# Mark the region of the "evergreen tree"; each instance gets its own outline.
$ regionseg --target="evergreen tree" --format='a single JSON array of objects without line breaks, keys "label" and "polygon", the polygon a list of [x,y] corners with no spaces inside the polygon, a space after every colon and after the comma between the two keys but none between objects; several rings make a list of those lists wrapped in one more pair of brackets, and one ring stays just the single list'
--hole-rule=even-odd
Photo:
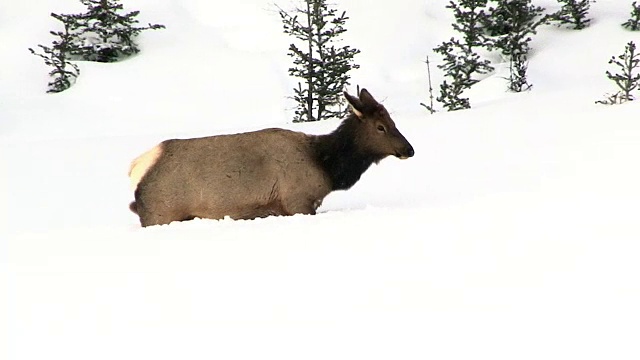
[{"label": "evergreen tree", "polygon": [[563,4],[561,10],[552,16],[554,20],[562,24],[573,24],[573,29],[580,30],[590,25],[591,20],[588,16],[591,0],[558,0],[559,3]]},{"label": "evergreen tree", "polygon": [[453,38],[433,50],[444,56],[444,63],[437,66],[445,71],[445,76],[450,79],[450,83],[445,79],[440,86],[440,95],[435,99],[439,102],[449,111],[467,109],[471,108],[469,99],[461,97],[462,92],[480,81],[473,75],[480,74],[485,74],[493,70],[488,60],[482,60],[479,55],[470,48],[465,46],[457,40]]},{"label": "evergreen tree", "polygon": [[[497,6],[489,8],[488,27],[495,29],[508,29],[508,33],[500,34],[494,38],[491,47],[499,49],[504,57],[509,58],[510,66],[509,90],[516,92],[520,92],[530,89],[532,85],[527,82],[526,74],[528,63],[528,53],[530,50],[529,42],[532,40],[531,36],[537,33],[538,26],[548,23],[552,17],[548,15],[544,15],[544,8],[532,5],[530,0],[492,0],[497,2]],[[492,14],[498,14],[495,18]]]},{"label": "evergreen tree", "polygon": [[607,77],[614,82],[620,91],[612,95],[608,95],[605,101],[597,101],[597,103],[608,104],[617,104],[629,101],[634,100],[634,96],[630,93],[635,90],[640,88],[640,55],[636,50],[636,44],[632,41],[625,46],[625,52],[617,57],[613,57],[609,60],[609,64],[614,64],[619,68],[619,72],[614,74],[606,70]]},{"label": "evergreen tree", "polygon": [[297,43],[292,43],[289,47],[288,55],[293,58],[293,67],[289,68],[289,75],[303,79],[294,90],[294,99],[297,104],[294,122],[302,122],[322,120],[333,117],[341,117],[346,113],[347,107],[342,108],[343,102],[342,92],[350,79],[349,70],[358,68],[353,59],[360,51],[349,46],[337,46],[340,36],[346,31],[345,24],[348,19],[346,12],[338,13],[337,9],[329,7],[326,0],[305,0],[304,8],[295,10],[293,16],[280,8],[279,12],[283,23],[285,33],[297,39]]},{"label": "evergreen tree", "polygon": [[139,15],[139,11],[134,11],[123,14],[119,13],[123,10],[123,5],[116,0],[80,0],[87,8],[87,12],[80,14],[50,14],[67,26],[71,35],[68,47],[69,54],[74,58],[84,60],[102,62],[113,62],[139,52],[139,48],[133,39],[143,30],[164,28],[164,25],[150,24],[145,27],[137,27],[138,22],[135,18]]},{"label": "evergreen tree", "polygon": [[446,8],[452,9],[454,13],[454,17],[456,21],[452,26],[456,31],[462,34],[464,40],[463,45],[469,48],[487,46],[488,40],[485,35],[485,26],[487,19],[487,15],[484,10],[488,0],[459,0],[456,2],[450,1]]},{"label": "evergreen tree", "polygon": [[83,14],[58,14],[52,13],[51,16],[63,23],[64,32],[49,32],[59,39],[54,41],[52,47],[38,45],[45,54],[39,53],[29,47],[31,53],[44,59],[46,64],[54,68],[49,74],[54,78],[49,84],[49,92],[59,92],[68,89],[79,75],[79,68],[68,60],[85,60],[103,62],[111,62],[119,60],[123,57],[137,53],[139,50],[133,39],[137,35],[143,30],[164,28],[163,25],[151,24],[147,27],[135,27],[138,22],[135,18],[140,12],[135,11],[122,15],[118,13],[124,7],[115,0],[79,0],[88,7],[88,12]]},{"label": "evergreen tree", "polygon": [[632,4],[632,10],[630,19],[626,22],[621,25],[631,31],[640,31],[640,4],[638,4],[635,0]]},{"label": "evergreen tree", "polygon": [[495,37],[504,35],[509,34],[512,30],[512,26],[510,18],[511,15],[507,12],[506,7],[499,2],[496,7],[491,7],[486,11],[488,11],[487,15],[483,20],[483,28],[486,35],[490,37]]},{"label": "evergreen tree", "polygon": [[456,23],[452,24],[453,28],[462,34],[463,41],[453,38],[432,50],[444,57],[443,63],[437,67],[444,70],[446,78],[440,86],[440,94],[436,99],[449,111],[471,108],[469,99],[461,97],[463,92],[478,82],[477,75],[490,73],[493,69],[488,60],[484,60],[474,51],[475,47],[487,46],[487,42],[484,32],[483,25],[486,21],[486,15],[484,11],[487,0],[461,0],[457,3],[452,0],[446,7],[453,10]]},{"label": "evergreen tree", "polygon": [[46,65],[53,67],[49,74],[52,79],[48,84],[48,88],[47,92],[52,93],[62,92],[72,86],[80,72],[78,66],[70,62],[67,57],[68,50],[68,46],[70,39],[69,28],[65,24],[65,30],[56,32],[52,31],[50,33],[58,38],[54,40],[51,47],[38,45],[44,53],[38,53],[33,48],[28,48],[31,53],[42,58]]}]

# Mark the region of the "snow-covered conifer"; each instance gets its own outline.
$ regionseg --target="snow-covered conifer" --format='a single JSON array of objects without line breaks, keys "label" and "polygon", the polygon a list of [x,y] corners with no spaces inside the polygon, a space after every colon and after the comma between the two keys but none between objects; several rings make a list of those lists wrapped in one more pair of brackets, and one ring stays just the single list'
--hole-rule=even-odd
[{"label": "snow-covered conifer", "polygon": [[70,55],[74,58],[91,61],[104,62],[113,62],[139,52],[139,48],[133,39],[143,30],[164,28],[163,24],[149,24],[145,27],[136,26],[139,20],[135,19],[139,14],[139,10],[122,14],[123,6],[116,0],[80,0],[87,8],[87,12],[80,14],[50,14],[69,28],[70,38],[68,49]]},{"label": "snow-covered conifer", "polygon": [[553,15],[553,20],[557,21],[562,24],[572,24],[574,29],[578,30],[586,28],[590,24],[591,20],[588,16],[588,14],[592,0],[559,0],[557,1],[563,5],[560,11]]}]

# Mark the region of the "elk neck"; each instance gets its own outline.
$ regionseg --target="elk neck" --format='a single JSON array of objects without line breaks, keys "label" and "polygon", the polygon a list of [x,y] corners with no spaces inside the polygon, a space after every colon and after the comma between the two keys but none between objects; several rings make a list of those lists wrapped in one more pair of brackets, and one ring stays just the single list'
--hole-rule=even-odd
[{"label": "elk neck", "polygon": [[351,114],[341,123],[339,127],[329,134],[316,136],[312,137],[312,147],[317,164],[327,175],[331,181],[331,185],[332,190],[345,190],[350,188],[359,180],[361,176],[372,164],[380,161],[384,157],[378,155],[368,154],[362,151],[358,145],[358,140],[357,133],[360,121],[355,115]]}]

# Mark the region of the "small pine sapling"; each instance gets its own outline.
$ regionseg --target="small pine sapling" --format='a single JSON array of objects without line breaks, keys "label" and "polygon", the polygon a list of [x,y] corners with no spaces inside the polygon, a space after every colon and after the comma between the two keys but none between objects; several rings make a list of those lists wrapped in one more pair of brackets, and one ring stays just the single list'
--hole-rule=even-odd
[{"label": "small pine sapling", "polygon": [[[136,11],[123,15],[117,13],[124,7],[115,0],[81,0],[82,3],[88,7],[88,12],[84,14],[58,14],[52,13],[51,16],[60,21],[64,27],[64,32],[49,32],[60,39],[54,42],[52,47],[38,45],[45,54],[39,53],[29,47],[31,53],[44,59],[47,65],[54,67],[50,74],[54,79],[49,85],[49,92],[58,92],[63,91],[70,87],[79,74],[79,68],[68,60],[83,60],[103,62],[113,62],[140,51],[132,39],[143,30],[164,28],[163,25],[151,24],[147,27],[138,27],[134,26],[138,21],[134,19],[140,12]],[[71,70],[67,70],[67,66],[71,66]]]},{"label": "small pine sapling", "polygon": [[590,24],[591,20],[588,16],[591,0],[558,0],[559,3],[563,4],[561,10],[552,15],[552,20],[559,22],[561,24],[568,24],[573,25],[573,29],[578,30],[586,28]]},{"label": "small pine sapling", "polygon": [[139,48],[133,39],[143,31],[150,29],[164,29],[165,25],[149,24],[145,27],[135,26],[138,22],[136,18],[140,12],[134,11],[123,14],[119,13],[123,10],[123,5],[116,0],[80,0],[87,8],[87,12],[80,14],[50,14],[68,27],[71,34],[70,42],[68,47],[70,55],[78,59],[99,62],[114,62],[139,52]]},{"label": "small pine sapling", "polygon": [[464,43],[467,47],[482,47],[488,45],[488,40],[485,35],[485,31],[484,27],[487,21],[488,16],[485,12],[486,5],[488,0],[458,0],[457,3],[452,1],[445,7],[453,10],[456,22],[452,24],[453,29],[462,34]]},{"label": "small pine sapling", "polygon": [[[514,92],[519,92],[528,90],[533,86],[528,83],[526,75],[528,64],[528,54],[530,50],[529,42],[533,39],[531,36],[536,34],[539,26],[549,23],[551,16],[544,14],[544,8],[532,5],[530,0],[498,0],[498,6],[489,8],[488,27],[494,29],[508,29],[507,33],[499,34],[493,38],[489,48],[498,48],[504,57],[509,59],[510,67],[510,73],[508,89]],[[498,16],[493,16],[493,14],[498,14]],[[501,22],[496,22],[496,18]]]},{"label": "small pine sapling", "polygon": [[606,70],[607,77],[615,83],[620,90],[616,93],[607,95],[605,100],[596,101],[596,103],[611,105],[616,104],[620,104],[625,102],[634,100],[634,97],[631,93],[635,90],[640,88],[640,55],[636,50],[636,44],[632,41],[625,46],[625,52],[621,55],[612,57],[608,63],[616,65],[620,71],[614,74]]},{"label": "small pine sapling", "polygon": [[634,31],[640,31],[640,4],[638,4],[635,0],[632,4],[632,7],[631,16],[629,20],[622,24],[622,26],[629,30]]},{"label": "small pine sapling", "polygon": [[293,100],[297,103],[293,122],[308,122],[343,116],[348,111],[346,106],[342,108],[343,102],[342,92],[349,83],[350,77],[349,70],[360,68],[352,59],[361,51],[347,46],[337,46],[340,37],[346,30],[345,25],[348,18],[345,11],[339,14],[335,8],[331,8],[326,0],[305,0],[305,7],[301,9],[295,9],[295,16],[279,8],[279,13],[283,23],[284,33],[297,39],[297,43],[290,43],[288,55],[293,59],[293,66],[288,69],[289,75],[302,79],[294,90]]},{"label": "small pine sapling", "polygon": [[64,32],[58,31],[59,32],[50,31],[50,33],[59,39],[53,41],[51,48],[43,45],[38,45],[44,53],[40,53],[31,48],[28,49],[32,54],[41,57],[47,66],[54,67],[48,74],[52,79],[48,84],[48,93],[57,93],[68,89],[73,85],[80,72],[78,66],[70,62],[67,56],[70,37],[68,26],[65,26]]},{"label": "small pine sapling", "polygon": [[493,70],[488,60],[482,60],[479,55],[470,48],[465,46],[453,37],[449,42],[446,42],[433,50],[443,56],[445,62],[437,67],[445,71],[445,76],[451,79],[451,83],[444,80],[440,87],[440,95],[435,99],[439,102],[449,111],[453,111],[471,108],[469,98],[460,97],[464,90],[469,88],[480,81],[473,76],[476,74],[485,74]]},{"label": "small pine sapling", "polygon": [[463,41],[453,38],[432,50],[443,56],[444,62],[436,67],[445,71],[445,79],[440,87],[440,95],[436,98],[448,111],[452,111],[471,108],[469,98],[461,98],[462,92],[480,81],[476,78],[476,74],[486,74],[494,70],[489,60],[484,60],[475,52],[473,48],[486,46],[487,42],[484,32],[483,25],[487,16],[484,11],[487,0],[461,0],[457,2],[451,1],[446,7],[453,10],[456,22],[451,26],[462,35]]}]

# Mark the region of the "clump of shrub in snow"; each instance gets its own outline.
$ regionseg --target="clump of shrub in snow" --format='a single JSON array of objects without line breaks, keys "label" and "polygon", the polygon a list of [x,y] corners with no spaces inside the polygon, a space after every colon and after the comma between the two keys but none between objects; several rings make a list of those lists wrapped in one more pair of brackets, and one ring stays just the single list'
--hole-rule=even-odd
[{"label": "clump of shrub in snow", "polygon": [[610,59],[609,64],[614,64],[619,68],[619,72],[614,74],[606,70],[607,77],[614,82],[620,90],[616,93],[607,95],[605,100],[596,101],[596,103],[612,105],[613,104],[620,104],[625,102],[634,100],[634,96],[630,93],[640,87],[640,55],[636,51],[636,44],[632,41],[625,46],[625,52],[621,55]]},{"label": "clump of shrub in snow", "polygon": [[553,15],[553,20],[557,21],[561,24],[568,24],[573,25],[573,29],[578,30],[583,29],[589,26],[591,20],[588,16],[591,0],[557,0],[563,5],[560,11]]},{"label": "clump of shrub in snow", "polygon": [[[143,30],[164,28],[163,24],[149,24],[145,27],[135,26],[139,21],[135,19],[139,14],[139,10],[121,14],[124,6],[116,0],[80,0],[87,8],[86,13],[76,14],[57,14],[53,13],[50,15],[64,24],[64,32],[50,32],[57,37],[52,47],[37,45],[43,50],[44,54],[29,49],[33,54],[42,57],[47,65],[55,67],[50,74],[54,79],[49,84],[49,92],[59,92],[68,89],[73,83],[79,74],[79,68],[69,60],[80,60],[102,62],[114,62],[137,53],[140,51],[133,39]],[[72,70],[67,70],[67,66],[71,66]]]}]

